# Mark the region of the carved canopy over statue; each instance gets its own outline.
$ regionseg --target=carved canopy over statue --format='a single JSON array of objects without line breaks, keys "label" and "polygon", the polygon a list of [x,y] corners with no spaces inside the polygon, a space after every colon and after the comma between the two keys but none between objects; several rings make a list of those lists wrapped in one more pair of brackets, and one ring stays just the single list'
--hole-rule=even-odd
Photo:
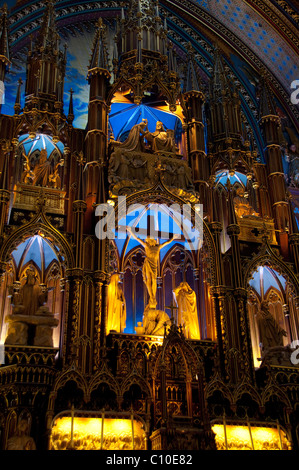
[{"label": "carved canopy over statue", "polygon": [[115,331],[122,334],[126,326],[126,303],[123,291],[120,285],[120,279],[119,274],[112,274],[110,282],[108,289],[108,310],[106,330],[107,334],[111,331]]},{"label": "carved canopy over statue", "polygon": [[270,312],[269,305],[268,301],[261,302],[261,308],[259,312],[258,320],[258,324],[260,336],[260,342],[261,340],[263,350],[279,346],[283,348],[283,336],[287,336],[286,331],[281,328],[275,319]]},{"label": "carved canopy over statue", "polygon": [[174,294],[177,302],[178,308],[178,316],[177,323],[184,327],[185,333],[187,339],[200,339],[199,322],[198,320],[197,303],[196,295],[187,282],[183,282],[174,290]]}]

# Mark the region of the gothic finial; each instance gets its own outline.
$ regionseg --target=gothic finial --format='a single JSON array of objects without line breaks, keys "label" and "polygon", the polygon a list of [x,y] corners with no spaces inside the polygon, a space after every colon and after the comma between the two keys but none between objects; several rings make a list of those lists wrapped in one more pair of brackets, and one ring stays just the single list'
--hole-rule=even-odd
[{"label": "gothic finial", "polygon": [[187,47],[188,59],[187,73],[186,84],[186,90],[187,92],[192,91],[200,91],[201,87],[200,80],[198,73],[196,72],[195,65],[195,61],[194,52],[191,43],[189,43]]},{"label": "gothic finial", "polygon": [[37,38],[37,44],[36,42],[37,47],[44,47],[42,48],[50,47],[53,51],[57,49],[57,42],[58,44],[57,38],[59,38],[56,28],[56,16],[54,4],[55,2],[51,0],[47,0],[46,7],[42,22],[41,28]]},{"label": "gothic finial", "polygon": [[70,92],[69,110],[68,113],[68,123],[71,125],[74,119],[73,98],[73,93],[74,93],[72,88],[71,87]]},{"label": "gothic finial", "polygon": [[91,59],[89,69],[98,68],[104,69],[108,69],[108,61],[106,45],[106,28],[102,18],[99,18],[97,25],[97,29],[94,40],[93,45]]}]

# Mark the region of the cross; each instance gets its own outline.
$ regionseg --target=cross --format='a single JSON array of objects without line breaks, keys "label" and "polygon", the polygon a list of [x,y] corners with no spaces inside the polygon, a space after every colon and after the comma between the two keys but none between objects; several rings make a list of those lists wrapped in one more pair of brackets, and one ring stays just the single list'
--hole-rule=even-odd
[{"label": "cross", "polygon": [[257,237],[260,233],[260,231],[256,228],[254,228],[251,232]]},{"label": "cross", "polygon": [[178,310],[178,307],[173,305],[173,301],[171,305],[172,306],[165,306],[165,310],[171,310],[171,319],[174,320],[173,312],[176,310]]}]

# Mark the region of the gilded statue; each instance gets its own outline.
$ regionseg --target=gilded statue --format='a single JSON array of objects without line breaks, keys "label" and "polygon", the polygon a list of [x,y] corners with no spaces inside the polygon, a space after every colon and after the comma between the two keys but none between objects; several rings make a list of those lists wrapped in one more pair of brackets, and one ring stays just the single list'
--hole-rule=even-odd
[{"label": "gilded statue", "polygon": [[22,181],[26,184],[33,184],[34,176],[34,172],[32,171],[30,161],[28,156],[23,152],[22,151],[22,155],[24,159],[24,169],[22,177]]},{"label": "gilded statue", "polygon": [[149,133],[151,132],[146,133],[145,138],[146,136],[147,141],[151,143],[153,152],[159,152],[176,153],[176,145],[173,136],[173,131],[165,131],[164,127],[162,122],[158,121],[156,125],[156,129],[154,133]]},{"label": "gilded statue", "polygon": [[111,277],[110,283],[108,289],[108,309],[106,331],[108,335],[110,331],[115,331],[122,334],[126,326],[126,303],[124,294],[120,284],[120,279],[119,274],[114,273]]},{"label": "gilded statue", "polygon": [[235,211],[238,217],[241,218],[253,216],[254,217],[259,217],[259,214],[254,210],[245,196],[245,191],[243,187],[237,189],[237,195],[234,199],[234,205]]},{"label": "gilded statue", "polygon": [[149,301],[148,308],[152,309],[156,309],[157,303],[156,297],[157,287],[158,267],[160,250],[169,244],[173,241],[173,238],[160,245],[155,239],[149,237],[145,240],[142,240],[137,237],[132,229],[129,226],[128,229],[129,233],[144,247],[146,256],[143,267],[143,279],[148,291],[149,297]]},{"label": "gilded statue", "polygon": [[29,434],[29,425],[27,419],[21,419],[18,424],[17,429],[15,433],[12,437],[8,439],[7,446],[7,450],[36,450],[36,446],[33,438]]},{"label": "gilded statue", "polygon": [[281,328],[275,319],[272,315],[269,308],[269,304],[267,301],[263,301],[258,315],[258,324],[260,336],[260,341],[262,345],[263,350],[278,346],[283,347],[283,337],[286,337],[287,335],[286,331]]},{"label": "gilded statue", "polygon": [[199,323],[198,318],[197,303],[196,294],[191,288],[187,282],[182,282],[174,291],[174,293],[178,307],[178,313],[177,324],[184,327],[185,333],[187,339],[200,339]]},{"label": "gilded statue", "polygon": [[56,189],[61,189],[61,179],[59,173],[59,168],[62,166],[64,166],[64,160],[62,160],[56,164],[53,174],[49,175],[49,182],[52,187]]}]

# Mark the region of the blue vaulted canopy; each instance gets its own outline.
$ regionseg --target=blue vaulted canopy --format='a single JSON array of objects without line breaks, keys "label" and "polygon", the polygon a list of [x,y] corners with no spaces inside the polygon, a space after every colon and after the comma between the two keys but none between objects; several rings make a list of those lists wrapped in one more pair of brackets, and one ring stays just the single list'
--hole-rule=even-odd
[{"label": "blue vaulted canopy", "polygon": [[30,157],[31,154],[36,151],[47,150],[47,154],[48,158],[55,152],[60,157],[63,153],[64,149],[64,145],[60,142],[55,143],[51,137],[45,134],[38,134],[33,138],[26,134],[19,137],[19,143],[23,148],[26,155]]},{"label": "blue vaulted canopy", "polygon": [[154,132],[158,121],[163,123],[165,130],[170,129],[175,131],[176,142],[180,141],[182,133],[182,124],[180,119],[175,115],[171,113],[155,107],[154,102],[150,105],[142,104],[137,106],[129,101],[127,102],[116,102],[111,104],[111,112],[109,117],[110,129],[113,133],[114,139],[122,142],[127,138],[130,131],[134,125],[141,123],[144,118],[148,121],[148,128],[150,132]]}]

